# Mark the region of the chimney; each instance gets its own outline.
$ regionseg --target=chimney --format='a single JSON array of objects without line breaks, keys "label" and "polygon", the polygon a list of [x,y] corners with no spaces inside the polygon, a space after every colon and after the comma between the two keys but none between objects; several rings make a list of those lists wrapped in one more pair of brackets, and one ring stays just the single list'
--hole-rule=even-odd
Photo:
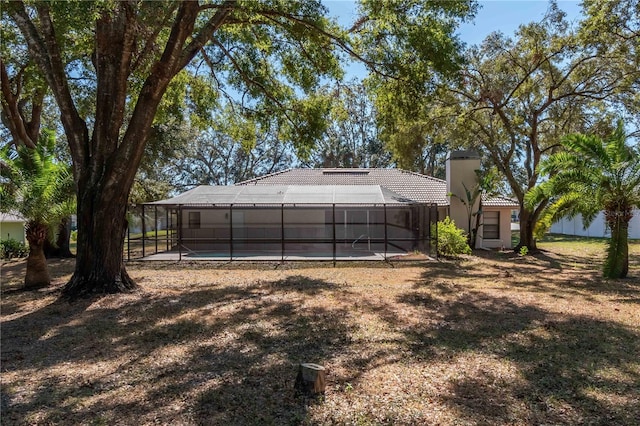
[{"label": "chimney", "polygon": [[[469,231],[469,217],[467,207],[461,200],[467,200],[465,186],[469,191],[473,192],[477,184],[477,179],[476,170],[480,170],[480,157],[476,151],[466,150],[459,150],[449,152],[446,161],[446,183],[447,195],[450,203],[449,212],[449,216],[455,222],[456,226],[463,229],[468,233]],[[479,200],[477,200],[471,211],[473,212],[477,211]]]}]

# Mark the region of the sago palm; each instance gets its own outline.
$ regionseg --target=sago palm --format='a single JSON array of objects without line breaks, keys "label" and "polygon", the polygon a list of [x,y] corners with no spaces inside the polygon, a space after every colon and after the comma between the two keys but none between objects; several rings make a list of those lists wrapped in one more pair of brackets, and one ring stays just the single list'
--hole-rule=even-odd
[{"label": "sago palm", "polygon": [[1,172],[0,193],[3,211],[14,211],[20,213],[27,221],[25,228],[26,237],[29,245],[29,255],[27,259],[25,282],[25,288],[35,288],[50,284],[50,278],[43,249],[50,229],[55,229],[60,220],[75,212],[75,203],[73,193],[73,180],[68,166],[55,161],[53,150],[56,141],[51,133],[43,132],[35,150],[21,146],[17,148],[6,147],[0,151],[0,168]]},{"label": "sago palm", "polygon": [[552,222],[564,216],[572,217],[581,214],[584,226],[588,226],[600,211],[604,211],[604,216],[611,233],[604,268],[604,276],[610,278],[622,278],[628,275],[628,229],[634,207],[640,207],[640,152],[637,147],[627,146],[623,123],[619,122],[615,131],[605,139],[590,135],[575,134],[565,137],[561,143],[566,149],[554,154],[542,163],[541,171],[549,176],[547,180],[527,194],[527,201],[533,203],[548,197],[552,202],[546,213],[548,219]]}]

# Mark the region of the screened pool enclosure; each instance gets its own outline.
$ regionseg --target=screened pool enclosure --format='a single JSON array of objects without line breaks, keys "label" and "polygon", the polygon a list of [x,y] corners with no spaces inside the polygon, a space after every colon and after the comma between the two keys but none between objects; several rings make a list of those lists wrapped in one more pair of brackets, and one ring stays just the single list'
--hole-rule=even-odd
[{"label": "screened pool enclosure", "polygon": [[437,205],[415,203],[377,185],[360,185],[312,186],[280,185],[282,186],[199,187],[171,199],[136,206],[129,211],[129,227],[125,243],[126,259],[180,260],[385,260],[416,251],[435,255],[430,228],[438,219]]}]

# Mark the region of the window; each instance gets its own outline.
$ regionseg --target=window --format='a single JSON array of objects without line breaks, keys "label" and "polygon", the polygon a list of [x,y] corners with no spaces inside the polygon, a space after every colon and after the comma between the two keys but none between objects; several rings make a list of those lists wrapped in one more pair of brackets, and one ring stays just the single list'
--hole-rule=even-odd
[{"label": "window", "polygon": [[482,234],[484,239],[500,239],[500,211],[484,211],[483,214],[483,230]]},{"label": "window", "polygon": [[200,213],[201,212],[198,211],[194,212],[188,212],[188,228],[191,229],[199,229],[200,227],[201,220],[200,219]]}]

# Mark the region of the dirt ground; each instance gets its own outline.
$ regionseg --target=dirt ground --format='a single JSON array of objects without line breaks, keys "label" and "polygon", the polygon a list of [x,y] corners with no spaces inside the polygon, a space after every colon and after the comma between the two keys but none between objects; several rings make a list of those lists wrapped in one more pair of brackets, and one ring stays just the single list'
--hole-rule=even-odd
[{"label": "dirt ground", "polygon": [[[601,246],[554,243],[538,255],[521,257],[510,253],[482,252],[457,260],[372,263],[304,264],[131,263],[126,267],[141,289],[134,293],[68,302],[59,299],[59,291],[73,271],[73,259],[50,262],[54,282],[49,288],[28,292],[20,290],[25,261],[13,261],[1,265],[1,425],[67,424],[285,425],[292,424],[399,425],[476,425],[565,424],[638,425],[640,414],[640,243],[632,247],[630,279],[606,280],[600,279]],[[313,401],[295,396],[292,389],[300,362],[315,362],[328,369],[326,395]]]}]

